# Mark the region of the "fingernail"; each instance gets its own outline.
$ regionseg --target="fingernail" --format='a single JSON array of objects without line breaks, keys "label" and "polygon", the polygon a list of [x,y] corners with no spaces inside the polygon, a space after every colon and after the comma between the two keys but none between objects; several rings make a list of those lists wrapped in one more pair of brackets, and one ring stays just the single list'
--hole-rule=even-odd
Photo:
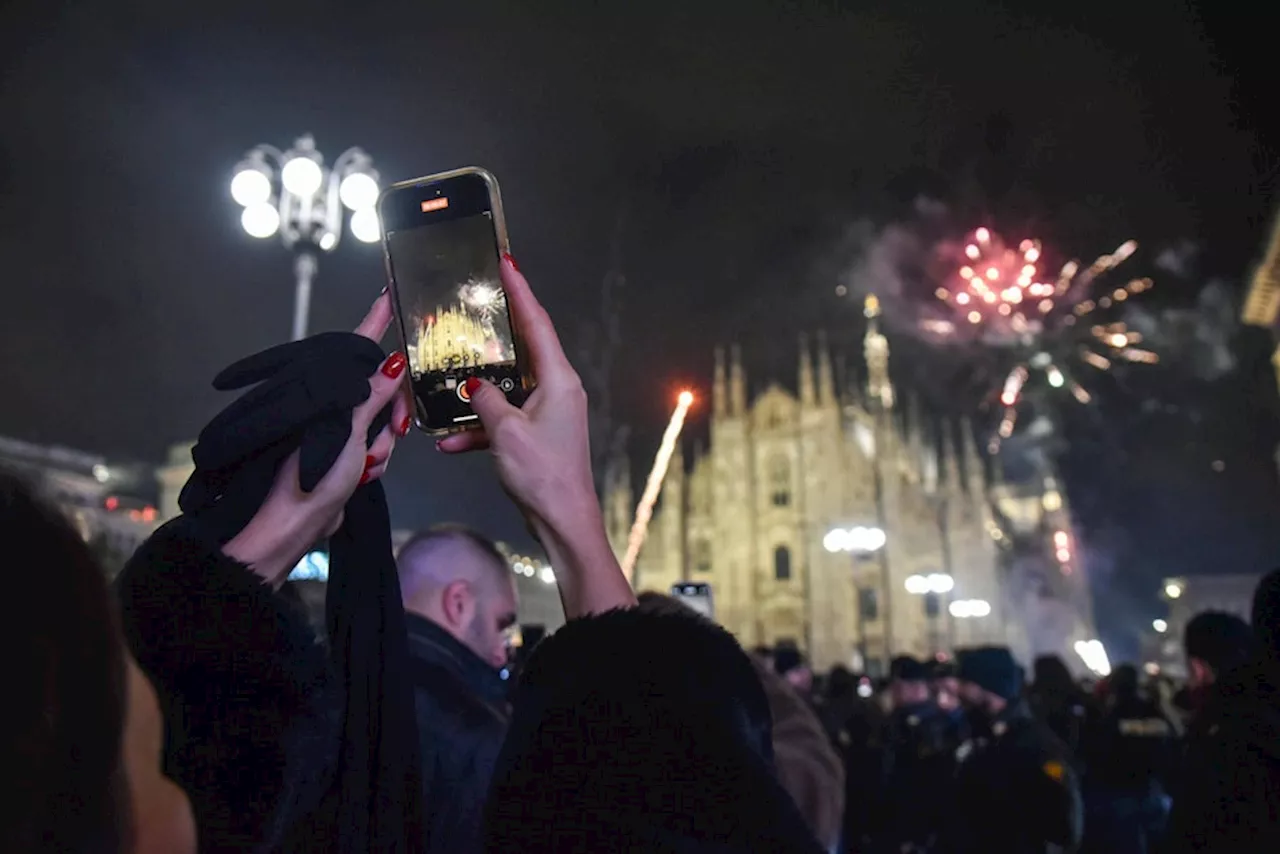
[{"label": "fingernail", "polygon": [[402,374],[406,364],[406,359],[403,353],[397,352],[391,355],[384,363],[381,369],[382,373],[387,377],[391,379],[396,379]]},{"label": "fingernail", "polygon": [[369,481],[370,477],[370,473],[366,469],[362,474],[358,485],[364,485]]},{"label": "fingernail", "polygon": [[519,267],[511,253],[507,252],[508,253],[504,253],[503,257],[511,266],[515,271],[519,272]]},{"label": "fingernail", "polygon": [[441,441],[437,441],[435,444],[436,451],[443,453],[444,449]]},{"label": "fingernail", "polygon": [[367,455],[365,462],[365,469],[366,471],[371,468],[377,464],[377,460],[371,455]]},{"label": "fingernail", "polygon": [[482,381],[477,377],[472,376],[467,378],[465,385],[468,395],[472,395],[482,386]]},{"label": "fingernail", "polygon": [[412,422],[412,416],[405,416],[400,425],[398,432],[401,437],[406,436],[410,429]]}]

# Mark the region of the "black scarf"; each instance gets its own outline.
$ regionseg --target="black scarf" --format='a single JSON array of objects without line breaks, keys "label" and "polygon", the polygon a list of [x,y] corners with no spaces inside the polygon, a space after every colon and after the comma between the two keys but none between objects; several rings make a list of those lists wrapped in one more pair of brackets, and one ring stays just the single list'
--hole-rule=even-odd
[{"label": "black scarf", "polygon": [[[391,543],[389,514],[383,487],[376,482],[358,487],[346,506],[343,525],[331,538],[326,621],[333,666],[343,700],[342,735],[337,772],[324,823],[330,832],[326,850],[346,853],[421,851],[422,794],[404,615]],[[219,391],[253,387],[214,418],[202,432],[192,454],[196,469],[183,489],[179,503],[184,515],[196,519],[223,544],[236,535],[261,507],[283,461],[296,450],[300,452],[300,486],[312,491],[333,465],[350,435],[352,410],[369,398],[368,379],[385,358],[379,345],[354,333],[326,333],[272,348],[231,365],[213,380]],[[370,444],[391,419],[389,406],[374,421],[367,436]]]}]

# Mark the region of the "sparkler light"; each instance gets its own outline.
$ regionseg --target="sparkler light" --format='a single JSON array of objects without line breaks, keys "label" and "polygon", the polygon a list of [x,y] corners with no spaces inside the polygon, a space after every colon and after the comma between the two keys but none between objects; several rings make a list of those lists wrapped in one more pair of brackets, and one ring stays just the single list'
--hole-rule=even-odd
[{"label": "sparkler light", "polygon": [[[1005,409],[992,447],[1013,433],[1024,391],[1033,373],[1042,377],[1051,391],[1064,390],[1082,405],[1093,400],[1075,368],[1086,367],[1099,371],[1111,370],[1116,360],[1151,365],[1160,360],[1155,352],[1138,347],[1143,337],[1122,322],[1083,324],[1087,317],[1112,308],[1153,287],[1151,279],[1135,279],[1122,286],[1105,288],[1098,297],[1089,296],[1101,279],[1136,252],[1137,242],[1130,240],[1083,268],[1077,260],[1067,261],[1055,277],[1044,276],[1041,270],[1043,248],[1039,240],[1027,238],[1013,247],[990,228],[977,228],[966,240],[955,269],[935,292],[938,299],[952,307],[967,322],[950,325],[955,339],[967,328],[987,346],[1010,352],[1013,363],[1005,373],[998,398]],[[942,327],[935,323],[929,329],[936,334]]]},{"label": "sparkler light", "polygon": [[633,581],[636,561],[646,538],[654,507],[660,493],[668,467],[688,411],[694,401],[693,393],[685,389],[679,395],[677,405],[667,426],[646,483],[645,489],[637,506],[634,522],[628,538],[627,549],[621,564],[622,570],[629,583]]}]

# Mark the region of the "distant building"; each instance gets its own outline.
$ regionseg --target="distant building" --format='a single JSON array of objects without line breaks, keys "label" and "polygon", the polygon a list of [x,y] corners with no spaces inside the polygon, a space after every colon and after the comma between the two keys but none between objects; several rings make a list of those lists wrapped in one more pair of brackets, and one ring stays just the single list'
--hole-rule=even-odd
[{"label": "distant building", "polygon": [[42,445],[0,436],[0,465],[26,479],[46,498],[60,507],[91,546],[108,571],[115,573],[163,519],[153,503],[156,485],[152,468],[144,464],[111,462],[103,457],[59,446]]},{"label": "distant building", "polygon": [[1142,649],[1147,670],[1161,672],[1176,678],[1186,678],[1186,667],[1183,638],[1187,623],[1198,614],[1207,611],[1219,611],[1235,615],[1250,623],[1253,595],[1262,575],[1248,574],[1228,575],[1198,575],[1164,579],[1159,595],[1167,605],[1167,615],[1159,621],[1143,639]]},{"label": "distant building", "polygon": [[[1280,216],[1277,216],[1262,259],[1253,273],[1242,311],[1242,319],[1244,323],[1270,330],[1274,336],[1280,335]],[[1280,343],[1278,343],[1271,359],[1280,384]]]},{"label": "distant building", "polygon": [[[698,452],[688,473],[679,448],[663,485],[662,503],[636,567],[636,588],[666,592],[678,581],[708,582],[712,585],[717,619],[745,645],[795,644],[822,670],[837,664],[883,673],[891,656],[903,652],[925,657],[957,647],[991,643],[1008,644],[1021,660],[1040,650],[1030,642],[1040,613],[1010,580],[985,474],[986,465],[968,423],[948,424],[937,442],[925,440],[923,420],[909,403],[905,419],[889,374],[889,342],[877,329],[878,306],[871,297],[867,306],[869,325],[864,344],[868,381],[865,390],[837,389],[831,354],[819,339],[816,356],[802,339],[796,394],[774,383],[752,397],[738,349],[717,353],[712,389],[710,449]],[[616,465],[602,500],[614,552],[624,553],[636,501],[625,465]],[[1050,644],[1055,653],[1093,635],[1085,585],[1079,584],[1064,607],[1073,617],[1070,630]],[[860,556],[840,551],[831,531],[869,526],[883,531],[882,547]],[[1059,495],[1053,512],[1038,510],[1035,525],[1051,542],[1055,531],[1071,532],[1064,503]],[[947,578],[946,589],[934,593],[931,578]],[[1082,578],[1074,558],[1063,565]],[[1048,596],[1067,585],[1047,586]]]}]

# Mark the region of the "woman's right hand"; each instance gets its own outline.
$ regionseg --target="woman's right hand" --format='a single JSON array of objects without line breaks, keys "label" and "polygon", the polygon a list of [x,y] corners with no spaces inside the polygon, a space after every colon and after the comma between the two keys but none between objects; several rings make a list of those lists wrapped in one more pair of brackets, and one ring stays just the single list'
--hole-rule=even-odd
[{"label": "woman's right hand", "polygon": [[580,379],[565,354],[549,316],[537,300],[509,254],[502,259],[501,274],[511,314],[528,353],[537,385],[522,409],[512,405],[498,388],[474,376],[467,381],[473,410],[479,415],[484,430],[451,435],[439,441],[438,448],[445,453],[459,453],[487,447],[492,451],[501,483],[518,505],[551,558],[568,618],[636,604],[635,598],[608,543],[592,477],[588,434],[587,399]]}]

